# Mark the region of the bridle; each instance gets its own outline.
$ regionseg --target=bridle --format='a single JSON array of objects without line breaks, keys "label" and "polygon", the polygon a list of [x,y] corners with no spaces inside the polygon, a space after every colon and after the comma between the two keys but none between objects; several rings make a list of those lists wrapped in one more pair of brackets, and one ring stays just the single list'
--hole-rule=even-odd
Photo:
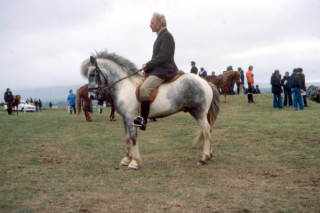
[{"label": "bridle", "polygon": [[107,78],[100,69],[95,58],[92,56],[90,56],[90,63],[94,65],[95,67],[93,71],[91,71],[95,73],[95,80],[98,86],[97,87],[89,88],[88,89],[89,92],[92,92],[97,94],[98,95],[103,93],[104,88],[102,88],[102,84],[101,77],[102,76],[104,80],[106,85],[108,85],[108,80]]},{"label": "bridle", "polygon": [[[95,80],[98,85],[98,87],[90,88],[88,88],[89,92],[93,92],[97,94],[101,94],[104,90],[108,90],[109,89],[119,82],[132,76],[144,70],[142,69],[140,69],[118,80],[109,85],[108,86],[108,81],[107,77],[103,74],[98,65],[96,59],[92,56],[90,56],[90,61],[95,67],[96,68],[92,71],[95,72]],[[102,86],[102,82],[100,76],[100,75],[103,76],[104,79],[107,86],[103,88]]]}]

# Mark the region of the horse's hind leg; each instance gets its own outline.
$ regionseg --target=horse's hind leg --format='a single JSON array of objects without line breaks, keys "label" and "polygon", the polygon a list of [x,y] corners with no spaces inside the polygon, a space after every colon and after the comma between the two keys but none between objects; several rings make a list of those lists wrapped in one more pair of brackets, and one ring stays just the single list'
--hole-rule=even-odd
[{"label": "horse's hind leg", "polygon": [[203,150],[202,155],[198,163],[198,165],[203,165],[213,157],[212,149],[211,144],[211,127],[209,123],[208,122],[206,117],[203,118],[198,120],[197,121],[201,129],[201,131],[203,142]]}]

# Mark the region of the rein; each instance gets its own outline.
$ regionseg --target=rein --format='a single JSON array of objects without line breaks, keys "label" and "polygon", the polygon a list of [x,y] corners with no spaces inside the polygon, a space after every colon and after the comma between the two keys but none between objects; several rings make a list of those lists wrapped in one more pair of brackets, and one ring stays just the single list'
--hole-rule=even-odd
[{"label": "rein", "polygon": [[[134,72],[133,73],[126,76],[103,88],[100,88],[102,83],[100,77],[97,78],[99,87],[97,88],[90,88],[89,91],[97,89],[101,91],[106,90],[112,87],[119,82],[125,79],[129,78],[134,75],[144,70],[142,68]],[[93,64],[96,68],[95,67],[95,72],[98,72],[99,74],[98,76],[102,75],[106,83],[107,84],[108,84],[108,80],[107,79],[104,75],[100,69],[96,60],[93,56],[90,56],[90,60],[91,64]]]},{"label": "rein", "polygon": [[140,69],[135,72],[126,76],[127,77],[122,78],[107,86],[102,89],[103,90],[111,88],[113,86],[119,82],[132,76],[144,70],[142,69]]}]

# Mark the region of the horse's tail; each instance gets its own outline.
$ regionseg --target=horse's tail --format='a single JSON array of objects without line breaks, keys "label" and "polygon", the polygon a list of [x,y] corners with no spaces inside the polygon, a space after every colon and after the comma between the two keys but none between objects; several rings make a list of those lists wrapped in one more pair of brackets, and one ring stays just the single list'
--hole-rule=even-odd
[{"label": "horse's tail", "polygon": [[76,103],[77,115],[79,116],[81,112],[81,107],[82,109],[81,105],[81,101],[80,90],[79,88],[76,93]]},{"label": "horse's tail", "polygon": [[[211,129],[216,120],[220,109],[219,107],[220,103],[219,91],[217,89],[215,85],[210,82],[208,82],[212,90],[213,94],[213,95],[209,110],[207,114],[207,119]],[[204,137],[203,132],[201,131],[199,131],[193,143],[196,147],[203,147]],[[211,135],[211,131],[210,129],[210,133]]]},{"label": "horse's tail", "polygon": [[216,120],[220,109],[219,104],[220,106],[220,100],[219,93],[215,85],[211,83],[208,84],[212,87],[211,88],[213,93],[213,97],[210,108],[209,109],[207,116],[208,121],[211,127],[212,127]]}]

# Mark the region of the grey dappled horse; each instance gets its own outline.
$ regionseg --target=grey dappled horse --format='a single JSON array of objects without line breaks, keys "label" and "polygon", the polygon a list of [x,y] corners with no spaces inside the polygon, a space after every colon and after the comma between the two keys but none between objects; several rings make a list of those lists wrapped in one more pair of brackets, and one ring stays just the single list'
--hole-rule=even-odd
[{"label": "grey dappled horse", "polygon": [[[137,127],[133,126],[133,119],[138,115],[140,104],[136,97],[136,88],[143,82],[144,78],[142,74],[138,73],[135,65],[127,59],[115,54],[111,54],[106,51],[96,53],[96,56],[84,61],[81,66],[81,74],[88,78],[89,86],[89,95],[95,99],[100,92],[108,87],[109,91],[113,98],[116,110],[122,116],[125,129],[127,151],[120,163],[120,165],[126,166],[130,169],[137,169],[142,162],[138,148]],[[219,110],[219,93],[214,85],[208,82],[200,77],[193,74],[184,74],[175,81],[171,83],[161,84],[156,98],[150,107],[149,118],[155,118],[166,117],[181,111],[188,112],[197,122],[201,129],[196,137],[195,142],[203,145],[203,153],[197,165],[203,165],[213,157],[211,142],[211,129],[217,117]],[[92,66],[93,60],[95,65]]]}]

